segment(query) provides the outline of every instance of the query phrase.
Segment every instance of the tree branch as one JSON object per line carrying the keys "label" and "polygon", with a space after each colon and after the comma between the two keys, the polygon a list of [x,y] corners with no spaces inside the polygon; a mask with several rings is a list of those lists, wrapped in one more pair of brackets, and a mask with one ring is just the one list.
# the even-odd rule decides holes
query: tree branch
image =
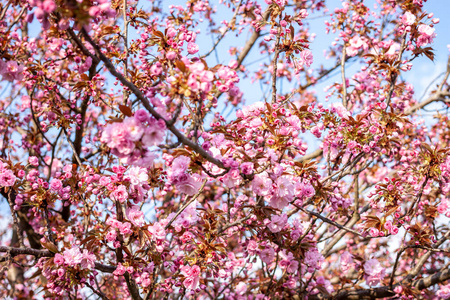
{"label": "tree branch", "polygon": [[[47,257],[53,257],[55,254],[48,250],[41,250],[29,248],[19,248],[3,246],[0,246],[0,253],[7,253],[11,256],[13,257],[19,255],[32,255],[36,257],[36,258]],[[114,266],[106,265],[95,262],[95,269],[99,270],[106,273],[112,273],[117,268]]]}
{"label": "tree branch", "polygon": [[159,120],[163,120],[165,122],[166,126],[178,139],[183,144],[188,146],[203,157],[208,161],[218,166],[223,169],[227,169],[220,160],[217,159],[212,156],[200,146],[189,139],[176,129],[174,125],[170,122],[162,117],[152,106],[149,101],[140,90],[140,89],[131,82],[126,79],[123,75],[119,73],[111,62],[102,52],[99,46],[94,42],[86,31],[83,28],[81,31],[84,37],[94,49],[96,53],[100,59],[105,65],[109,72],[117,78],[122,84],[130,89],[134,94],[142,103],[145,108],[152,114],[152,116]]}

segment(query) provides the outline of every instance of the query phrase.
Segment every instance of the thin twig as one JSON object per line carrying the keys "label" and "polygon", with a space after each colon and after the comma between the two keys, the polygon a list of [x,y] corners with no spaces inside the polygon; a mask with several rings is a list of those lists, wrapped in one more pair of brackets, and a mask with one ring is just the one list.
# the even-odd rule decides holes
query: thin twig
{"label": "thin twig", "polygon": [[340,62],[341,68],[342,83],[342,87],[343,91],[342,90],[343,97],[343,106],[346,108],[348,108],[347,94],[347,88],[345,72],[346,51],[346,46],[345,41],[344,42],[341,59],[341,64]]}

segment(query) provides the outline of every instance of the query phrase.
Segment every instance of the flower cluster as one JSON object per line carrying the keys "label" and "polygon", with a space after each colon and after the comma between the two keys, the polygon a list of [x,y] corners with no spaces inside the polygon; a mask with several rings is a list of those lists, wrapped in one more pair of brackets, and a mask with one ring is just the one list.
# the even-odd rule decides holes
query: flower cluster
{"label": "flower cluster", "polygon": [[0,187],[6,187],[13,186],[17,179],[13,171],[9,169],[7,164],[0,161]]}
{"label": "flower cluster", "polygon": [[96,5],[91,6],[89,10],[89,15],[93,17],[97,17],[103,14],[108,18],[112,18],[116,15],[116,11],[115,10],[111,8],[111,4],[110,1],[106,0],[98,0],[98,4]]}
{"label": "flower cluster", "polygon": [[62,295],[66,291],[70,291],[72,287],[75,283],[74,278],[80,276],[82,283],[87,282],[86,278],[94,279],[93,277],[88,275],[91,272],[97,273],[94,269],[96,260],[96,256],[85,249],[82,252],[79,247],[75,246],[70,248],[66,248],[62,253],[56,253],[54,258],[50,259],[46,259],[42,258],[37,265],[43,268],[42,274],[46,277],[47,281],[46,287],[49,291],[58,295]]}
{"label": "flower cluster", "polygon": [[108,124],[105,128],[103,132],[100,140],[107,145],[111,149],[113,154],[119,157],[122,162],[133,165],[137,165],[145,167],[149,167],[153,164],[154,156],[149,148],[162,142],[164,138],[166,126],[163,120],[157,120],[149,116],[145,110],[137,110],[133,117],[127,117],[121,122],[116,122]]}
{"label": "flower cluster", "polygon": [[48,18],[52,12],[56,10],[57,7],[55,2],[52,0],[43,0],[45,1],[37,0],[30,0],[29,2],[31,6],[37,7],[36,8],[33,14],[29,15],[28,20],[31,23],[34,15],[39,21],[44,29],[49,29],[51,25],[48,19]]}
{"label": "flower cluster", "polygon": [[368,285],[371,286],[375,286],[379,284],[384,278],[386,269],[382,266],[378,260],[374,258],[372,258],[364,263],[364,267],[365,279]]}
{"label": "flower cluster", "polygon": [[191,160],[189,157],[183,156],[179,156],[173,160],[172,165],[168,173],[169,184],[175,185],[178,190],[182,193],[189,195],[193,195],[197,193],[201,185],[201,177],[197,174],[189,174],[188,170]]}
{"label": "flower cluster", "polygon": [[195,224],[199,219],[197,212],[198,201],[194,201],[186,207],[180,215],[179,215],[175,218],[176,213],[172,213],[167,216],[166,220],[172,220],[174,217],[175,219],[172,223],[172,225],[175,229],[179,233],[183,228],[186,229]]}
{"label": "flower cluster", "polygon": [[11,60],[5,63],[4,61],[0,59],[0,74],[4,80],[11,81],[17,80],[18,81],[22,80],[24,76],[23,74],[24,68],[21,64],[20,66],[17,61],[15,61]]}
{"label": "flower cluster", "polygon": [[417,41],[417,46],[420,47],[424,45],[430,44],[432,43],[435,36],[436,36],[435,29],[435,28],[425,24],[422,24],[418,26],[418,31],[420,34]]}
{"label": "flower cluster", "polygon": [[191,266],[187,265],[181,267],[181,274],[183,274],[186,278],[183,282],[184,287],[188,289],[195,290],[199,285],[200,276],[200,272],[201,270],[199,266],[195,265]]}
{"label": "flower cluster", "polygon": [[96,258],[93,254],[86,250],[81,251],[80,248],[75,246],[69,249],[65,249],[62,254],[56,253],[54,260],[56,265],[62,267],[67,266],[75,268],[89,269],[93,269],[95,264]]}

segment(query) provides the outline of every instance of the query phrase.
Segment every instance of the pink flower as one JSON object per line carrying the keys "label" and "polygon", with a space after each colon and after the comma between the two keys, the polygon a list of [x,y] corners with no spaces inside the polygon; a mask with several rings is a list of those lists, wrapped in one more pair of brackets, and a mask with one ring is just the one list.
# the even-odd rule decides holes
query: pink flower
{"label": "pink flower", "polygon": [[13,186],[16,180],[16,176],[14,174],[11,170],[6,169],[4,170],[0,170],[0,187]]}
{"label": "pink flower", "polygon": [[162,74],[163,70],[162,66],[160,62],[157,62],[151,66],[150,71],[150,72],[152,76],[157,76],[161,74]]}
{"label": "pink flower", "polygon": [[444,199],[443,199],[441,203],[438,205],[437,209],[440,214],[444,214],[447,210],[449,208],[449,204],[448,200]]}
{"label": "pink flower", "polygon": [[109,242],[113,242],[115,241],[117,237],[117,233],[115,229],[110,229],[106,235],[106,240]]}
{"label": "pink flower", "polygon": [[311,197],[315,195],[315,190],[313,186],[309,183],[304,183],[301,182],[297,183],[295,188],[296,188],[298,196],[307,198]]}
{"label": "pink flower", "polygon": [[[199,218],[198,217],[197,210],[196,208],[198,204],[198,201],[194,201],[178,216],[172,224],[175,226],[180,226],[180,231],[182,227],[187,228],[197,222]],[[174,213],[168,216],[168,220],[172,219],[175,215]]]}
{"label": "pink flower", "polygon": [[311,51],[309,50],[303,50],[300,54],[300,64],[302,65],[306,65],[308,68],[313,62],[313,56]]}
{"label": "pink flower", "polygon": [[63,186],[61,180],[55,178],[51,180],[50,185],[51,188],[56,191],[59,191],[62,187]]}
{"label": "pink flower", "polygon": [[83,258],[82,253],[81,253],[79,248],[77,247],[74,247],[64,250],[63,254],[65,263],[66,264],[69,266],[75,267],[76,265],[80,264]]}
{"label": "pink flower", "polygon": [[241,177],[238,169],[233,169],[221,178],[221,180],[228,188],[232,188],[239,185],[242,181],[242,179]]}
{"label": "pink flower", "polygon": [[378,237],[380,232],[377,228],[370,228],[369,232],[370,236],[374,237]]}
{"label": "pink flower", "polygon": [[291,252],[288,252],[286,255],[286,250],[284,250],[280,252],[280,267],[284,269],[289,273],[295,273],[298,269],[298,261],[295,260],[295,258]]}
{"label": "pink flower", "polygon": [[270,264],[273,260],[275,256],[275,252],[273,248],[269,247],[267,248],[266,248],[260,252],[260,256],[261,260],[267,264]]}
{"label": "pink flower", "polygon": [[437,296],[441,299],[449,299],[450,297],[450,284],[446,284],[448,285],[444,285],[440,286],[440,288],[437,292]]}
{"label": "pink flower", "polygon": [[192,176],[188,174],[183,174],[185,175],[180,176],[179,180],[175,183],[176,186],[179,191],[188,195],[195,195],[199,190],[202,184],[198,175],[196,174],[192,175]]}
{"label": "pink flower", "polygon": [[422,24],[420,26],[419,24],[418,30],[420,33],[426,36],[428,36],[430,37],[435,35],[435,28],[428,25]]}
{"label": "pink flower", "polygon": [[172,176],[176,177],[185,172],[188,168],[190,164],[191,159],[189,157],[183,156],[179,156],[173,160],[171,170],[170,169],[171,176]]}
{"label": "pink flower", "polygon": [[148,121],[149,120],[149,116],[146,110],[142,109],[138,109],[134,114],[134,118],[139,122],[143,123]]}
{"label": "pink flower", "polygon": [[95,267],[95,263],[96,259],[95,255],[91,253],[89,253],[89,251],[85,249],[86,250],[83,250],[81,263],[80,263],[82,268],[87,269],[92,269]]}
{"label": "pink flower", "polygon": [[435,28],[428,25],[422,24],[418,26],[418,31],[422,34],[418,37],[417,42],[417,46],[420,47],[424,45],[432,43],[435,36],[436,36],[435,32]]}
{"label": "pink flower", "polygon": [[196,290],[199,285],[199,277],[187,277],[183,282],[184,287],[187,289]]}
{"label": "pink flower", "polygon": [[140,140],[144,133],[144,128],[141,123],[134,118],[126,118],[122,123],[122,127],[123,125],[126,129],[127,133],[127,138],[132,141],[134,142]]}
{"label": "pink flower", "polygon": [[340,259],[341,263],[341,269],[345,274],[353,265],[353,256],[347,251],[346,251],[341,255]]}
{"label": "pink flower", "polygon": [[69,28],[70,24],[68,20],[66,19],[61,19],[58,24],[59,29],[63,30],[67,30]]}
{"label": "pink flower", "polygon": [[198,45],[192,42],[189,42],[187,48],[188,53],[190,54],[194,54],[198,52],[199,50],[199,49]]}
{"label": "pink flower", "polygon": [[172,60],[176,59],[177,55],[178,54],[174,51],[169,51],[166,53],[166,57],[168,60]]}
{"label": "pink flower", "polygon": [[194,277],[199,276],[200,272],[200,267],[196,265],[192,266],[193,267],[186,265],[188,266],[185,266],[181,267],[181,273],[185,276],[190,277]]}
{"label": "pink flower", "polygon": [[10,81],[14,81],[15,80],[19,81],[23,79],[23,73],[24,67],[19,65],[16,61],[9,60],[5,65],[2,60],[2,65],[0,70],[0,74],[2,75],[4,80]]}
{"label": "pink flower", "polygon": [[347,148],[351,150],[357,147],[358,145],[359,144],[355,141],[352,140],[348,142],[347,147]]}
{"label": "pink flower", "polygon": [[136,226],[139,227],[143,226],[145,222],[144,219],[144,213],[137,208],[136,207],[132,207],[134,208],[128,209],[127,214],[128,219]]}
{"label": "pink flower", "polygon": [[116,268],[116,270],[112,273],[116,276],[120,276],[126,273],[127,271],[126,267],[124,267],[120,262]]}
{"label": "pink flower", "polygon": [[285,214],[281,214],[283,215],[272,215],[271,220],[271,222],[267,225],[270,231],[274,233],[280,232],[284,227],[287,223],[287,215]]}
{"label": "pink flower", "polygon": [[414,15],[410,12],[408,11],[403,15],[401,20],[404,25],[408,26],[413,25],[416,19],[415,15]]}
{"label": "pink flower", "polygon": [[373,286],[378,285],[385,275],[385,268],[383,268],[377,259],[371,259],[367,261],[366,261],[364,265],[365,278],[367,283],[369,286]]}
{"label": "pink flower", "polygon": [[355,56],[361,48],[368,49],[368,46],[366,42],[359,36],[355,36],[349,41],[350,45],[346,48],[346,52],[348,56]]}
{"label": "pink flower", "polygon": [[56,5],[54,1],[52,0],[46,0],[42,2],[42,8],[48,15],[56,9]]}
{"label": "pink flower", "polygon": [[161,240],[159,241],[165,240],[166,236],[166,232],[164,228],[164,226],[157,222],[158,223],[156,223],[148,228],[149,232],[151,233],[155,240]]}
{"label": "pink flower", "polygon": [[127,222],[126,222],[119,224],[119,229],[120,233],[124,235],[128,235],[128,234],[132,233],[131,228],[131,223]]}
{"label": "pink flower", "polygon": [[200,273],[201,271],[199,266],[195,265],[191,267],[187,265],[181,267],[181,272],[186,278],[183,282],[183,284],[185,288],[195,290],[199,285],[199,279]]}
{"label": "pink flower", "polygon": [[272,190],[272,181],[268,176],[267,172],[262,172],[264,173],[256,174],[252,182],[252,188],[255,194],[261,196],[265,196],[269,195],[271,190]]}
{"label": "pink flower", "polygon": [[113,199],[120,202],[120,203],[124,203],[128,198],[128,194],[124,185],[119,185],[111,194]]}
{"label": "pink flower", "polygon": [[142,143],[147,147],[149,147],[160,144],[164,140],[166,127],[164,122],[161,120],[150,119],[152,120],[149,122],[149,126],[145,129],[145,131],[144,135],[142,139]]}
{"label": "pink flower", "polygon": [[56,253],[54,259],[55,264],[58,265],[63,265],[64,263],[64,258],[60,253]]}
{"label": "pink flower", "polygon": [[244,162],[246,163],[242,163],[240,167],[241,168],[241,172],[244,174],[249,175],[253,172],[254,164],[251,162]]}
{"label": "pink flower", "polygon": [[283,205],[273,206],[280,209],[284,208],[287,204],[288,203],[293,200],[294,196],[294,191],[295,189],[293,184],[292,183],[291,179],[285,176],[281,176],[283,177],[279,177],[276,181],[276,187],[275,192],[278,198],[282,199],[283,201]]}
{"label": "pink flower", "polygon": [[131,184],[134,185],[142,185],[148,182],[148,174],[146,169],[137,166],[133,166],[128,170],[128,174],[124,178],[129,179]]}
{"label": "pink flower", "polygon": [[308,267],[308,272],[312,272],[315,270],[320,270],[322,266],[322,262],[324,261],[324,257],[318,252],[317,248],[313,248],[306,252],[305,255],[304,262]]}
{"label": "pink flower", "polygon": [[29,163],[33,166],[38,166],[39,164],[39,160],[36,156],[32,156],[28,158]]}
{"label": "pink flower", "polygon": [[247,246],[247,250],[251,256],[252,255],[253,255],[257,253],[258,249],[258,243],[254,240],[250,240]]}
{"label": "pink flower", "polygon": [[171,27],[167,29],[167,36],[170,38],[174,38],[172,37],[176,36],[177,32],[177,30],[172,27]]}
{"label": "pink flower", "polygon": [[243,282],[240,282],[236,285],[235,290],[235,291],[237,294],[242,296],[243,295],[247,292],[247,283]]}
{"label": "pink flower", "polygon": [[280,197],[276,195],[272,195],[269,200],[270,206],[271,206],[278,209],[282,209],[288,205],[289,203],[289,202],[286,198]]}

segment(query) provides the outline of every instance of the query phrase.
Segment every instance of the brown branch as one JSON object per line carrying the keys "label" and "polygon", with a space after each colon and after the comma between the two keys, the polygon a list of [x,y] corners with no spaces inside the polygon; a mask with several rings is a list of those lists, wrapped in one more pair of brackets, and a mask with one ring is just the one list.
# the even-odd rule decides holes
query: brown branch
{"label": "brown branch", "polygon": [[[281,28],[278,29],[277,39],[275,45],[274,57],[272,63],[272,103],[275,103],[276,101],[277,88],[276,84],[277,76],[277,68],[278,64],[277,63],[280,52],[279,46],[280,42]],[[281,16],[280,14],[280,18],[281,20]]]}
{"label": "brown branch", "polygon": [[14,205],[16,193],[14,189],[10,188],[8,192],[4,192],[7,193],[7,197],[5,197],[10,207],[11,213],[13,220],[13,225],[14,229],[16,232],[19,244],[22,247],[24,247],[24,238],[23,233],[18,220],[15,209],[14,210]]}
{"label": "brown branch", "polygon": [[343,104],[345,108],[348,108],[347,97],[347,87],[345,74],[345,70],[346,52],[346,45],[344,40],[344,44],[342,52],[341,63],[340,62],[341,68],[342,83],[343,95]]}
{"label": "brown branch", "polygon": [[401,60],[403,53],[406,48],[406,41],[407,31],[405,31],[402,37],[402,41],[397,59],[398,63],[398,70],[396,70],[396,73],[392,74],[391,72],[391,81],[386,102],[387,106],[386,107],[386,112],[388,108],[389,108],[391,99],[394,91],[396,82],[399,74],[399,70],[401,65]]}
{"label": "brown branch", "polygon": [[434,94],[425,100],[419,103],[418,103],[411,107],[406,110],[404,114],[406,115],[410,115],[419,110],[432,103],[432,102],[441,101],[448,101],[447,97],[450,97],[450,92],[442,92],[442,91]]}
{"label": "brown branch", "polygon": [[[19,255],[31,255],[37,257],[35,258],[48,257],[53,257],[54,255],[55,254],[48,250],[43,250],[28,248],[18,248],[14,247],[0,246],[0,253],[7,253],[12,257]],[[115,271],[116,267],[114,266],[106,265],[95,262],[95,269],[99,270],[106,273],[111,273]]]}
{"label": "brown branch", "polygon": [[[362,236],[360,233],[352,229],[340,224],[325,217],[319,214],[299,207],[302,211],[318,218],[324,222],[332,225],[338,228],[343,230],[354,234],[358,236]],[[294,206],[296,206],[295,203]]]}
{"label": "brown branch", "polygon": [[[325,246],[321,252],[326,258],[330,253],[331,249],[339,242],[346,233],[347,232],[343,230],[339,230],[336,234],[335,233],[333,239],[327,244]],[[349,228],[356,224],[360,219],[360,214],[364,212],[369,209],[370,205],[366,205],[366,206],[362,208],[361,212],[356,211],[354,212],[352,218],[344,225],[348,228]]]}
{"label": "brown branch", "polygon": [[200,57],[200,58],[204,58],[208,56],[216,49],[218,45],[228,32],[230,28],[230,24],[232,26],[234,26],[240,7],[242,3],[242,0],[240,0],[238,4],[235,9],[235,12],[230,22],[227,23],[229,24],[226,29],[216,41],[211,49],[205,54]]}
{"label": "brown branch", "polygon": [[323,150],[322,149],[318,149],[313,152],[309,154],[304,155],[304,156],[297,160],[297,162],[303,162],[309,160],[311,160],[320,156],[323,154]]}
{"label": "brown branch", "polygon": [[[309,300],[327,299],[340,300],[347,299],[351,300],[362,299],[371,299],[391,297],[396,294],[393,290],[386,286],[376,288],[366,289],[348,290],[340,292],[334,295],[323,295],[321,294],[309,296]],[[444,282],[450,279],[450,270],[448,269],[441,272],[438,272],[431,276],[414,281],[411,285],[418,290],[422,290],[430,287],[436,284]],[[397,284],[393,287],[401,286],[401,284]]]}
{"label": "brown branch", "polygon": [[68,28],[67,31],[69,34],[69,38],[72,42],[72,44],[74,44],[80,48],[84,55],[91,57],[96,64],[100,63],[100,59],[89,51],[84,45],[74,32],[72,28]]}
{"label": "brown branch", "polygon": [[218,231],[218,235],[220,235],[225,231],[230,228],[239,225],[243,225],[243,221],[244,222],[249,219],[250,219],[251,215],[250,214],[232,223],[228,224],[224,227],[219,230]]}
{"label": "brown branch", "polygon": [[[243,62],[261,34],[261,31],[259,31],[255,30],[252,35],[246,43],[242,51],[239,55],[237,61],[237,68],[239,68]],[[269,17],[272,10],[272,6],[269,6],[265,11],[262,16],[262,20],[265,22],[267,21]]]}

